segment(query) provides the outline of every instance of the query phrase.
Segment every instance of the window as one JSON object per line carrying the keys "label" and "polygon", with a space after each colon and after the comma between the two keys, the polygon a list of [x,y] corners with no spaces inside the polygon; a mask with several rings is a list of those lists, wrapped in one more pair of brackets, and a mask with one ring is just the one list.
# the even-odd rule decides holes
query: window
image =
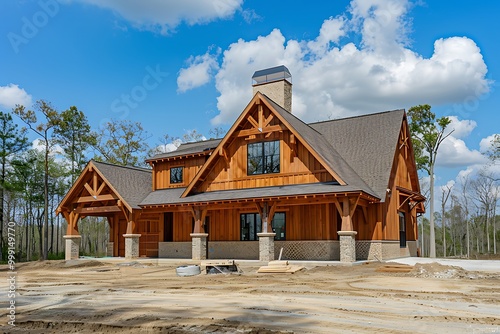
{"label": "window", "polygon": [[182,183],[183,181],[183,167],[174,167],[170,169],[170,183],[173,184]]}
{"label": "window", "polygon": [[403,212],[398,212],[399,217],[399,221],[400,239],[400,246],[401,248],[405,248],[406,246],[406,220],[405,213]]}
{"label": "window", "polygon": [[247,175],[254,175],[272,173],[280,173],[280,141],[269,141],[267,142],[260,142],[256,143],[248,144],[247,148],[248,150],[248,158]]}
{"label": "window", "polygon": [[[262,222],[259,213],[250,213],[246,214],[240,214],[240,222],[241,232],[240,239],[243,241],[254,241],[258,240],[257,233],[261,233]],[[271,222],[273,232],[276,233],[275,240],[286,240],[286,234],[285,215],[284,211],[279,213],[275,213],[272,223]]]}
{"label": "window", "polygon": [[286,213],[282,212],[280,213],[275,213],[273,218],[272,225],[272,229],[274,233],[276,233],[274,240],[286,240],[286,231],[285,218],[285,214]]}
{"label": "window", "polygon": [[260,215],[255,213],[249,214],[240,214],[241,238],[239,238],[243,241],[251,241],[258,240],[257,233],[261,233],[261,222]]}

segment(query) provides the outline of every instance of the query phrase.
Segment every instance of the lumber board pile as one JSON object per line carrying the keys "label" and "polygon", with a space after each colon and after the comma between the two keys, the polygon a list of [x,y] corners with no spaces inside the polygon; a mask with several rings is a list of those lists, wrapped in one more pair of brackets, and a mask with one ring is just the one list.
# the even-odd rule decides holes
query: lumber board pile
{"label": "lumber board pile", "polygon": [[285,261],[278,260],[274,261],[270,261],[267,266],[263,266],[259,268],[257,272],[260,273],[288,273],[292,274],[303,269],[303,267],[289,264],[288,261]]}

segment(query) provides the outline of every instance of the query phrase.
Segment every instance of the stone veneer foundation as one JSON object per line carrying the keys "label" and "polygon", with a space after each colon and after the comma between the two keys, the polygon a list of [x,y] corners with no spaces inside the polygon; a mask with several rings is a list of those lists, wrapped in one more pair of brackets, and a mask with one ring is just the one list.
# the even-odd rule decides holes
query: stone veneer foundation
{"label": "stone veneer foundation", "polygon": [[257,235],[259,238],[259,260],[265,262],[273,261],[275,259],[274,254],[274,238],[276,234],[274,233],[258,233]]}
{"label": "stone veneer foundation", "polygon": [[208,234],[204,233],[193,233],[189,235],[192,237],[192,260],[204,260],[206,259],[207,249],[207,240]]}
{"label": "stone veneer foundation", "polygon": [[71,260],[78,259],[79,257],[79,249],[81,240],[81,236],[79,235],[66,235],[62,237],[65,239],[65,260]]}
{"label": "stone veneer foundation", "polygon": [[339,238],[340,244],[340,262],[351,262],[351,263],[356,261],[356,242],[355,237],[358,233],[355,231],[338,231]]}
{"label": "stone veneer foundation", "polygon": [[139,239],[141,235],[142,234],[124,234],[125,242],[125,258],[127,259],[131,259],[139,257]]}

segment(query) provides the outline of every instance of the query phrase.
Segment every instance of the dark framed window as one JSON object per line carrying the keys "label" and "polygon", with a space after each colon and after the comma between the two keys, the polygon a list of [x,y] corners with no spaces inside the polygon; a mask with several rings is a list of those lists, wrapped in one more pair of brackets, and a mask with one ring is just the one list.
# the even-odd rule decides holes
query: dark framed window
{"label": "dark framed window", "polygon": [[[261,233],[262,222],[259,213],[247,213],[240,215],[240,240],[245,241],[254,241],[258,240],[257,233]],[[271,224],[273,232],[276,233],[275,240],[286,240],[286,216],[284,212],[275,213]]]}
{"label": "dark framed window", "polygon": [[273,238],[276,240],[286,240],[286,216],[284,212],[279,212],[274,214],[272,222],[272,229],[274,233],[276,233],[275,237]]}
{"label": "dark framed window", "polygon": [[260,142],[248,144],[247,149],[248,153],[247,166],[247,175],[255,175],[271,173],[280,173],[280,141],[267,141],[265,142]]}
{"label": "dark framed window", "polygon": [[183,181],[183,167],[173,167],[171,168],[170,169],[170,182],[171,184],[182,183]]}
{"label": "dark framed window", "polygon": [[401,248],[405,248],[407,243],[406,242],[406,216],[404,212],[398,212],[399,220],[400,240],[400,246]]}

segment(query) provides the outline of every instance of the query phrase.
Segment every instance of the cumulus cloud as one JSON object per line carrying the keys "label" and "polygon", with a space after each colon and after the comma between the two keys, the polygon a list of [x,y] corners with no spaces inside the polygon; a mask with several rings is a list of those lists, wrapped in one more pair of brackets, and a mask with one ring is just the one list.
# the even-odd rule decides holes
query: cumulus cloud
{"label": "cumulus cloud", "polygon": [[139,28],[156,31],[162,34],[166,34],[170,33],[179,25],[184,22],[189,25],[203,24],[209,22],[219,19],[223,19],[231,17],[235,12],[241,9],[242,0],[214,0],[210,1],[200,0],[167,1],[163,0],[144,0],[140,1],[132,0],[74,0],[111,10],[130,22],[135,26]]}
{"label": "cumulus cloud", "polygon": [[212,76],[212,73],[219,68],[217,58],[221,52],[219,48],[215,54],[210,54],[210,50],[203,55],[189,58],[187,62],[189,66],[180,70],[177,80],[178,92],[183,92],[203,85],[209,82]]}
{"label": "cumulus cloud", "polygon": [[472,150],[468,148],[464,140],[457,138],[453,136],[450,136],[444,140],[440,146],[436,161],[436,166],[445,167],[458,167],[470,165],[480,164],[484,164],[488,162],[487,158],[477,150]]}
{"label": "cumulus cloud", "polygon": [[[425,103],[436,105],[451,103],[462,103],[465,97],[477,98],[490,90],[490,82],[486,79],[487,69],[480,50],[474,41],[466,37],[452,37],[435,40],[433,53],[428,59],[410,49],[411,20],[407,17],[411,4],[405,0],[353,0],[345,13],[325,19],[316,38],[309,40],[287,39],[278,28],[273,30],[267,35],[260,36],[253,40],[239,40],[228,47],[223,53],[221,63],[215,75],[216,88],[220,93],[217,104],[219,112],[212,120],[212,125],[231,124],[251,98],[250,79],[254,71],[283,64],[289,68],[293,77],[292,112],[305,121],[316,121],[412,106]],[[360,43],[348,42],[350,36],[361,36]]]}
{"label": "cumulus cloud", "polygon": [[457,116],[448,116],[451,122],[448,126],[447,129],[453,130],[452,135],[452,136],[456,138],[465,138],[469,136],[472,131],[476,128],[477,124],[474,120],[459,120]]}
{"label": "cumulus cloud", "polygon": [[480,142],[480,151],[484,153],[485,153],[493,149],[493,141],[495,137],[495,135],[500,135],[498,134],[493,134],[485,138],[483,138]]}
{"label": "cumulus cloud", "polygon": [[451,122],[448,126],[445,132],[450,134],[440,145],[436,161],[436,165],[442,167],[460,167],[469,165],[482,164],[487,163],[487,159],[481,152],[483,151],[473,150],[468,148],[464,140],[470,135],[477,125],[476,121],[470,120],[461,120],[456,116],[448,116]]}
{"label": "cumulus cloud", "polygon": [[17,104],[22,105],[29,107],[32,103],[32,96],[25,91],[25,90],[21,88],[17,85],[12,83],[6,86],[0,86],[0,107],[10,109],[14,108]]}

